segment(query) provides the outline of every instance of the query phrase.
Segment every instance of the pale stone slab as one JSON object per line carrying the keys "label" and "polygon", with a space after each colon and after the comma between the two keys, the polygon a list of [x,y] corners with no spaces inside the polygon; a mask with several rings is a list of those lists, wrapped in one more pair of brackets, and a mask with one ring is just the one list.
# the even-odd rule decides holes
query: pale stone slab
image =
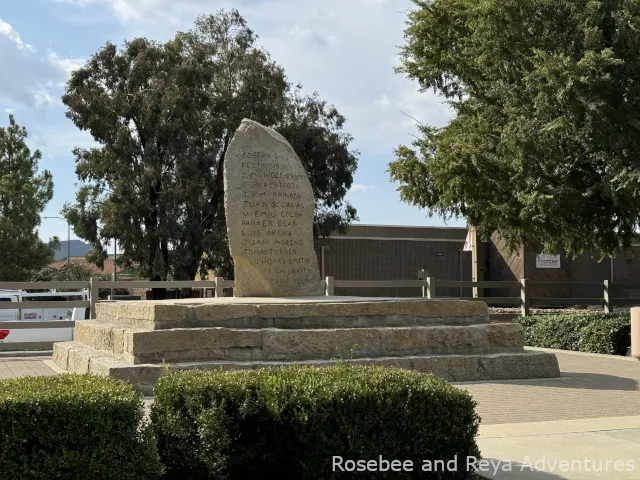
{"label": "pale stone slab", "polygon": [[224,168],[225,210],[230,251],[234,261],[235,278],[234,297],[261,297],[323,295],[316,254],[314,249],[313,226],[315,201],[308,175],[296,153],[284,137],[274,130],[251,120],[244,119],[236,132],[225,155]]}
{"label": "pale stone slab", "polygon": [[96,304],[98,322],[152,330],[192,327],[224,326],[234,328],[262,328],[286,324],[286,328],[304,328],[305,323],[313,328],[370,326],[376,322],[381,325],[390,325],[394,322],[399,325],[470,324],[489,323],[488,306],[483,302],[436,299],[410,298],[326,297],[286,298],[227,297],[154,301],[134,301]]}
{"label": "pale stone slab", "polygon": [[[497,354],[439,355],[389,357],[375,357],[341,360],[360,365],[377,365],[410,369],[430,373],[449,381],[458,381],[495,380],[510,378],[551,378],[559,376],[558,362],[554,355],[542,352],[517,352]],[[69,360],[64,369],[70,373],[88,373],[109,376],[127,381],[144,394],[149,395],[153,393],[153,388],[159,377],[167,370],[171,371],[197,369],[208,370],[239,370],[272,367],[280,367],[298,364],[321,367],[335,364],[338,360],[332,359],[297,361],[264,361],[251,354],[253,350],[246,350],[242,356],[239,351],[232,353],[227,350],[227,360],[209,360],[187,361],[172,363],[166,365],[152,364],[133,365],[125,361],[73,342],[54,343],[54,358],[64,364],[65,354],[56,350],[69,351]],[[515,375],[528,375],[523,377]]]}
{"label": "pale stone slab", "polygon": [[558,377],[560,373],[555,355],[545,352],[525,352],[522,326],[512,324],[490,324],[487,305],[482,302],[453,300],[308,296],[304,297],[250,297],[99,303],[96,321],[77,322],[75,342],[55,343],[53,360],[62,369],[69,372],[105,375],[129,381],[141,391],[149,393],[162,373],[167,370],[204,369],[244,369],[301,364],[321,367],[333,364],[338,358],[361,365],[383,365],[429,372],[451,381],[497,380]]}
{"label": "pale stone slab", "polygon": [[483,324],[463,326],[446,326],[370,327],[327,329],[283,329],[279,328],[249,329],[236,329],[219,327],[140,331],[123,330],[116,326],[91,322],[83,322],[78,327],[80,334],[76,336],[76,343],[90,348],[117,356],[132,364],[216,360],[240,360],[245,358],[282,361],[317,360],[336,358],[388,357],[414,355],[456,355],[522,352],[524,343],[522,328],[514,324]]}

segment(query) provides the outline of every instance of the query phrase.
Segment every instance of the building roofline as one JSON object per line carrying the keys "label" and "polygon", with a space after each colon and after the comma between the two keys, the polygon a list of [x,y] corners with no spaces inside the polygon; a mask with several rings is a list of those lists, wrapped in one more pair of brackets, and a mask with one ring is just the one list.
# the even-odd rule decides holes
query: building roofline
{"label": "building roofline", "polygon": [[385,228],[394,228],[417,229],[452,229],[467,230],[469,227],[444,226],[431,226],[427,225],[423,226],[407,225],[395,225],[375,224],[353,223],[347,226],[349,227],[356,226],[368,227]]}

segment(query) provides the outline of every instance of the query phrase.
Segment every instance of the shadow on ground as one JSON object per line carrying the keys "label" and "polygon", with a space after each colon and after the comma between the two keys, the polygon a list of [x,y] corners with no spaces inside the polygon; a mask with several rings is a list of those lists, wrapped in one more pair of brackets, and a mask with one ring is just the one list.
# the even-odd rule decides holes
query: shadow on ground
{"label": "shadow on ground", "polygon": [[477,479],[511,480],[509,479],[528,480],[568,480],[566,477],[552,473],[537,470],[533,470],[529,465],[525,465],[517,462],[507,462],[496,459],[486,458],[490,465],[488,468],[481,471],[476,471]]}
{"label": "shadow on ground", "polygon": [[560,378],[528,379],[504,380],[489,380],[469,382],[451,382],[455,385],[461,386],[475,384],[494,384],[517,385],[556,388],[601,390],[640,391],[640,385],[636,380],[628,378],[605,374],[574,372],[564,373]]}

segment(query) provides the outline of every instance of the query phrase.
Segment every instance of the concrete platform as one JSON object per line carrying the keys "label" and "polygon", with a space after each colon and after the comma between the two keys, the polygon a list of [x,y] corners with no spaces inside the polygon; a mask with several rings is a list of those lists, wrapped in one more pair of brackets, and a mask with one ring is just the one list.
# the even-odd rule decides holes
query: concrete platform
{"label": "concrete platform", "polygon": [[75,330],[75,341],[88,347],[118,356],[133,364],[202,360],[228,360],[237,361],[260,360],[319,360],[335,358],[389,357],[408,355],[440,355],[464,352],[469,354],[516,353],[523,351],[524,336],[520,326],[513,324],[481,324],[462,326],[382,326],[351,328],[318,328],[314,329],[292,328],[231,328],[221,327],[164,329],[160,330],[134,330],[111,324],[88,321],[79,323]]}
{"label": "concrete platform", "polygon": [[328,366],[340,361],[362,365],[376,365],[410,369],[430,373],[450,381],[497,380],[515,378],[546,378],[558,376],[557,364],[554,357],[536,352],[528,352],[489,354],[434,355],[416,356],[345,358],[340,359],[283,361],[235,361],[221,360],[143,364],[137,365],[74,342],[57,343],[52,362],[59,373],[86,373],[111,376],[130,382],[145,395],[152,395],[155,383],[165,372],[195,369],[208,370],[238,370],[288,366],[294,363],[319,367]]}
{"label": "concrete platform", "polygon": [[202,369],[242,369],[291,365],[295,363],[323,366],[342,360],[364,364],[387,365],[430,372],[452,381],[559,377],[558,361],[552,353],[524,352],[524,332],[520,326],[513,324],[490,324],[487,304],[479,301],[343,297],[318,297],[263,298],[224,298],[100,303],[96,306],[97,320],[77,323],[74,342],[56,343],[52,360],[62,371],[107,375],[129,381],[147,395],[159,377],[165,370]]}

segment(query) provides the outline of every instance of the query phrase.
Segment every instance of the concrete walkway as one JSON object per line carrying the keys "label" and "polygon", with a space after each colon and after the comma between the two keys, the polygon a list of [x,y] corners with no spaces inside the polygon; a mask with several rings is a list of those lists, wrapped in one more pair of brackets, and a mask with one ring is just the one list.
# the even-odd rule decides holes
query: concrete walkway
{"label": "concrete walkway", "polygon": [[51,360],[51,356],[37,355],[38,356],[28,355],[23,355],[16,353],[12,355],[8,355],[9,352],[3,352],[4,354],[0,356],[0,379],[17,378],[27,376],[49,376],[58,374],[52,368],[45,364],[45,361]]}
{"label": "concrete walkway", "polygon": [[522,479],[543,480],[547,479],[592,480],[600,479],[621,480],[640,479],[640,416],[528,423],[484,425],[477,440],[484,460],[477,472],[483,477],[498,480]]}
{"label": "concrete walkway", "polygon": [[555,379],[469,382],[455,385],[470,391],[478,403],[477,410],[482,419],[482,425],[505,423],[536,422],[640,415],[640,361],[627,357],[591,354],[543,349],[530,349],[555,353],[558,359],[562,377]]}
{"label": "concrete walkway", "polygon": [[[482,419],[478,441],[485,463],[479,464],[481,476],[497,480],[551,480],[555,479],[578,480],[640,480],[640,361],[627,357],[619,357],[552,350],[545,350],[556,353],[563,377],[556,379],[470,382],[455,385],[468,391],[475,397],[478,412]],[[30,357],[0,356],[0,378],[14,378],[29,375],[56,375],[55,371],[44,363],[51,357]]]}
{"label": "concrete walkway", "polygon": [[478,441],[485,462],[477,464],[481,477],[499,480],[550,480],[555,479],[578,480],[640,480],[640,372],[640,362],[630,358],[547,350],[557,354],[562,374],[560,379],[465,383],[456,385],[471,392],[478,403],[477,410],[482,419]]}

